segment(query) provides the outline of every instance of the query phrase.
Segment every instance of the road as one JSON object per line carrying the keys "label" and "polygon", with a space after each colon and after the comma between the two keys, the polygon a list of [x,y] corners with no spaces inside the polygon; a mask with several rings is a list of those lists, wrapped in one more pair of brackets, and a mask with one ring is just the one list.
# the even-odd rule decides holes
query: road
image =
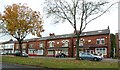
{"label": "road", "polygon": [[[53,69],[43,68],[31,66],[22,65],[18,64],[5,63],[0,63],[0,65],[3,65],[1,66],[2,68],[2,70],[51,70]],[[1,69],[1,68],[0,68],[0,69]]]}
{"label": "road", "polygon": [[35,68],[37,67],[23,65],[15,64],[6,63],[2,63],[2,68]]}

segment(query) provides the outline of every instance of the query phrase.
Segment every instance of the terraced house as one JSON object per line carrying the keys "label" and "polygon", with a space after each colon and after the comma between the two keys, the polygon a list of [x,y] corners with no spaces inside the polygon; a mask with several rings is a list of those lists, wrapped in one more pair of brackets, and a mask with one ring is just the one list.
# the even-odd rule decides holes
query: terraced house
{"label": "terraced house", "polygon": [[11,38],[11,40],[3,42],[0,44],[0,53],[5,52],[3,53],[9,54],[13,54],[14,52],[14,42]]}
{"label": "terraced house", "polygon": [[[36,55],[49,56],[53,56],[53,57],[57,55],[57,54],[62,52],[63,53],[67,55],[69,57],[75,57],[76,55],[76,38],[75,33],[60,35],[55,35],[54,33],[50,33],[49,36],[40,38],[36,38],[32,39],[24,40],[23,44],[24,46],[23,45],[23,50],[30,55]],[[109,45],[111,45],[110,40],[110,32],[109,28],[107,29],[100,30],[85,32],[84,31],[81,35],[79,46],[79,52],[87,52],[91,53],[96,54],[100,53],[103,54],[104,57],[110,57],[110,50],[111,46]],[[16,42],[15,46],[15,50],[19,48],[16,48],[17,47],[17,43]],[[24,49],[25,47],[26,49],[26,50]]]}
{"label": "terraced house", "polygon": [[116,56],[119,56],[120,58],[120,34],[118,33],[116,33]]}

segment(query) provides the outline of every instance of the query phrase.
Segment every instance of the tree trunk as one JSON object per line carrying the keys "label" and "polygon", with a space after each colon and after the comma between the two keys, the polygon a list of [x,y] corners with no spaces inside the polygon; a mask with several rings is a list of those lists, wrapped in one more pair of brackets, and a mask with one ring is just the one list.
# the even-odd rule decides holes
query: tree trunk
{"label": "tree trunk", "polygon": [[22,43],[19,39],[18,43],[19,41],[20,52],[20,56],[22,56]]}
{"label": "tree trunk", "polygon": [[79,41],[80,37],[78,33],[77,35],[77,39],[76,46],[76,60],[77,60],[81,59],[79,57]]}

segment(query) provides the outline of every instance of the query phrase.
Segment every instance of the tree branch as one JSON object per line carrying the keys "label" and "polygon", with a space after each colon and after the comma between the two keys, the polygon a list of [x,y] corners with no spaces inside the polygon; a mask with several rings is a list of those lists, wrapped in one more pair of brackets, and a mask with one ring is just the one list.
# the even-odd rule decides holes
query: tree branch
{"label": "tree branch", "polygon": [[66,18],[73,27],[74,27],[73,23],[72,23],[65,12],[62,7],[60,7],[63,5],[61,5],[62,2],[60,2],[60,3],[61,6],[59,6],[57,3],[58,2],[55,2],[57,5],[62,11]]}
{"label": "tree branch", "polygon": [[85,6],[84,1],[85,0],[83,0],[82,7],[82,11],[81,22],[80,29],[80,33],[81,35],[83,24],[83,19],[85,12],[84,4]]}
{"label": "tree branch", "polygon": [[102,13],[96,17],[87,22],[86,25],[92,21],[96,19],[106,13],[111,7],[117,3],[119,2],[117,2],[111,5]]}
{"label": "tree branch", "polygon": [[82,32],[90,22],[98,18],[104,14],[114,5],[118,3],[118,2],[111,4],[106,10],[96,17],[85,23],[85,25],[82,29]]}

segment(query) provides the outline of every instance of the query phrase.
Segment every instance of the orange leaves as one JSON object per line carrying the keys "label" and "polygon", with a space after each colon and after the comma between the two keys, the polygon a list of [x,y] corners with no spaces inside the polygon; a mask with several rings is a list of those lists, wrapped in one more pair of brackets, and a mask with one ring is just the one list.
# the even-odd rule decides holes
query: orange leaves
{"label": "orange leaves", "polygon": [[28,34],[31,33],[33,35],[41,36],[41,32],[44,32],[43,25],[42,26],[43,22],[40,12],[34,11],[25,4],[18,3],[20,4],[15,4],[6,6],[3,16],[0,15],[0,16],[5,23],[6,25],[7,30],[9,31],[11,35],[16,36],[20,38],[22,36],[27,36],[24,34]]}

